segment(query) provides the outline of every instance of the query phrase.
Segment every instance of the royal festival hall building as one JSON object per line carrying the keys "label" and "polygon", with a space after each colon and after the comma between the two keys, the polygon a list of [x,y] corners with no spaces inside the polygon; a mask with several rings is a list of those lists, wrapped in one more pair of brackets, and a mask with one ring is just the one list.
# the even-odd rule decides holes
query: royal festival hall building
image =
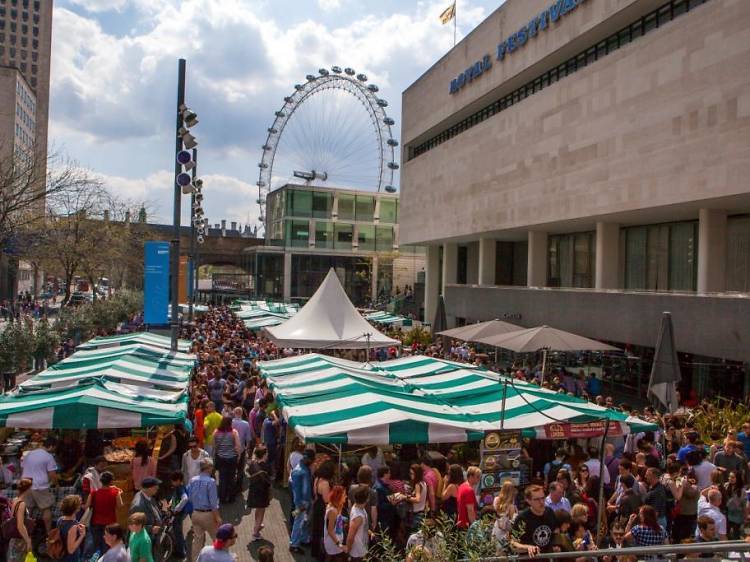
{"label": "royal festival hall building", "polygon": [[425,318],[432,320],[440,293],[444,295],[449,326],[496,318],[527,326],[546,324],[613,343],[642,358],[653,352],[662,312],[671,310],[683,376],[683,392],[693,389],[700,395],[729,389],[737,395],[750,391],[750,7],[749,0],[508,0],[403,92],[400,243],[427,246]]}

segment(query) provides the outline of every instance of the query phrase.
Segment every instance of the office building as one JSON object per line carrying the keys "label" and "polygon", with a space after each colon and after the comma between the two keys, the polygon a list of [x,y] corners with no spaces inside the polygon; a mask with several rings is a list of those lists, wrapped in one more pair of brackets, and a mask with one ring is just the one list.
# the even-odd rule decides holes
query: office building
{"label": "office building", "polygon": [[750,3],[745,0],[508,0],[403,92],[400,238],[403,244],[426,244],[426,318],[433,318],[439,294],[444,294],[449,325],[503,317],[525,326],[546,324],[610,342],[645,356],[655,345],[661,312],[671,310],[687,387],[701,394],[726,385],[750,391],[750,118]]}
{"label": "office building", "polygon": [[360,305],[379,299],[386,299],[397,292],[403,293],[407,285],[414,290],[424,270],[424,256],[421,248],[400,245],[398,237],[399,203],[398,196],[390,194],[289,184],[271,192],[266,199],[266,232],[264,245],[247,248],[245,267],[251,273],[253,290],[257,296],[295,300],[304,300],[311,297],[331,267],[336,270],[347,293],[355,304]]}

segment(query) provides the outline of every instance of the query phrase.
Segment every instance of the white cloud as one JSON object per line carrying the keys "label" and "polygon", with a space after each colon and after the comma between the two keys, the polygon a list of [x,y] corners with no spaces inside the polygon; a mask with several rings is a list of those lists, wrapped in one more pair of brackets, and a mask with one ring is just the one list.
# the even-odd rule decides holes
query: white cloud
{"label": "white cloud", "polygon": [[[53,37],[51,139],[64,146],[72,158],[82,160],[103,174],[116,192],[151,201],[161,221],[171,216],[172,194],[171,148],[173,144],[176,59],[183,56],[188,62],[188,102],[199,114],[201,123],[196,131],[200,144],[201,175],[206,182],[206,213],[213,222],[223,218],[244,223],[258,214],[255,182],[260,149],[271,121],[282,100],[305,75],[331,65],[350,66],[366,74],[381,87],[380,95],[390,102],[388,111],[400,127],[400,92],[452,46],[452,31],[441,25],[437,16],[445,7],[445,0],[434,0],[408,4],[409,11],[381,17],[368,15],[332,26],[308,19],[284,26],[262,11],[275,4],[240,0],[132,0],[70,0],[90,13],[59,7],[55,9]],[[121,10],[132,5],[149,25],[125,35],[107,33],[94,12]],[[459,3],[461,27],[473,28],[485,15],[484,9]],[[341,0],[318,0],[321,9],[337,9]],[[117,154],[132,164],[125,170]]]}
{"label": "white cloud", "polygon": [[98,12],[121,11],[127,4],[129,0],[70,0],[71,3],[80,7],[89,12],[98,13]]}
{"label": "white cloud", "polygon": [[321,10],[328,11],[334,10],[340,8],[341,4],[341,0],[318,0],[318,5]]}

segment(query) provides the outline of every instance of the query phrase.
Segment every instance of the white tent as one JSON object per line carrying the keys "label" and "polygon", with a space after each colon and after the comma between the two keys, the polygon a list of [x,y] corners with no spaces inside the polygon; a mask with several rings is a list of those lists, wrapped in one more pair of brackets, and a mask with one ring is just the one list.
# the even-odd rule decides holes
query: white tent
{"label": "white tent", "polygon": [[265,328],[265,331],[276,345],[283,347],[311,349],[364,349],[400,345],[399,341],[388,337],[378,331],[361,316],[350,301],[333,269],[331,269],[318,289],[305,306],[294,316],[279,326]]}

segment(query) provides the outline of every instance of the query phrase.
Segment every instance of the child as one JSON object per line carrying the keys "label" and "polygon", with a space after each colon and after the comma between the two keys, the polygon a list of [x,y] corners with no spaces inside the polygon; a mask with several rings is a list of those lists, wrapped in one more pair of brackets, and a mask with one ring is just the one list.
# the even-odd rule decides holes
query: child
{"label": "child", "polygon": [[152,551],[152,542],[150,537],[144,527],[146,522],[146,517],[144,513],[139,512],[131,514],[128,520],[128,528],[131,534],[130,535],[128,546],[130,557],[132,562],[154,562]]}
{"label": "child", "polygon": [[258,551],[258,562],[274,562],[274,550],[272,546],[262,546]]}

